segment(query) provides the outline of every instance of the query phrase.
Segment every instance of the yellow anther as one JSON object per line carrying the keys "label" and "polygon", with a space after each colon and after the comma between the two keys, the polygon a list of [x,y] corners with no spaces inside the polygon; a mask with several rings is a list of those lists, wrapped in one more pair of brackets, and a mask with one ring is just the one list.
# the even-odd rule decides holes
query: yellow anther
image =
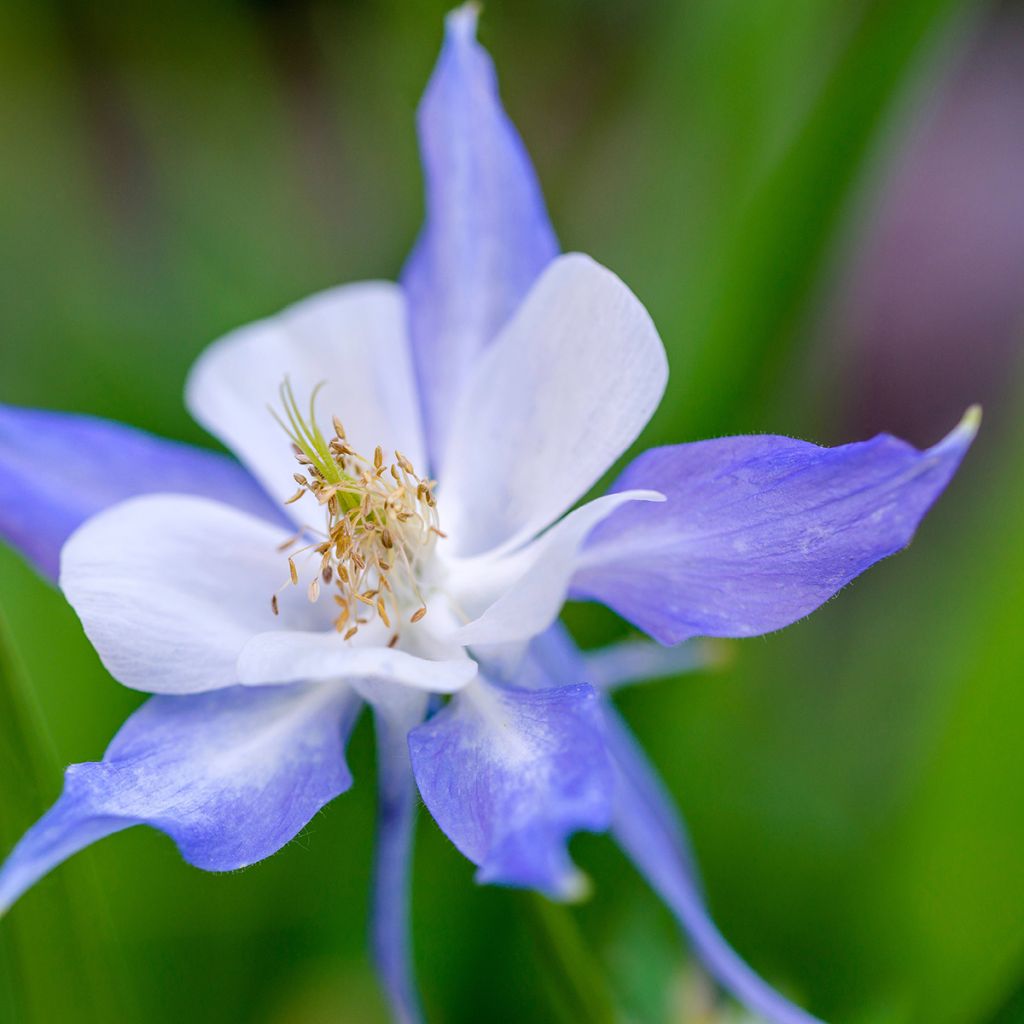
{"label": "yellow anther", "polygon": [[[301,413],[287,380],[280,389],[285,418],[279,420],[292,439],[297,461],[304,471],[292,474],[300,491],[289,501],[295,501],[308,492],[325,511],[327,520],[324,540],[295,552],[308,551],[319,556],[316,576],[307,589],[310,601],[318,600],[321,583],[335,588],[334,600],[341,609],[334,626],[340,633],[349,621],[354,601],[371,608],[388,629],[393,618],[418,623],[428,611],[419,586],[420,569],[429,550],[440,536],[432,481],[418,476],[409,458],[395,450],[395,461],[386,465],[382,446],[376,446],[369,460],[350,447],[339,417],[332,416],[334,436],[326,439],[315,421],[312,399],[308,419]],[[290,556],[288,573],[292,584],[298,584],[298,567]],[[343,635],[348,640],[367,619],[358,619]],[[298,540],[297,536],[281,547],[287,550]]]}

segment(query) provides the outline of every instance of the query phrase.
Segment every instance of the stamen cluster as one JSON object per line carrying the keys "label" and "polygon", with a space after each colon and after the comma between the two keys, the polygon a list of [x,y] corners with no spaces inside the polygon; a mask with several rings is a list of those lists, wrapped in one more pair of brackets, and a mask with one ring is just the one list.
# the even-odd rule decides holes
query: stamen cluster
{"label": "stamen cluster", "polygon": [[[285,504],[297,502],[308,492],[327,513],[326,532],[303,530],[281,547],[286,551],[312,532],[324,538],[292,552],[288,559],[289,579],[282,588],[300,583],[296,557],[305,552],[319,558],[318,571],[306,590],[311,603],[319,600],[323,587],[333,588],[333,600],[339,609],[333,625],[347,640],[355,636],[360,626],[377,617],[386,627],[395,629],[388,644],[397,644],[399,623],[412,605],[411,623],[419,622],[428,611],[418,580],[419,565],[437,537],[445,537],[438,525],[433,481],[420,477],[403,453],[394,451],[394,461],[386,462],[382,448],[377,446],[370,460],[350,447],[341,420],[332,416],[334,435],[327,440],[315,422],[314,405],[318,388],[311,397],[308,423],[301,415],[287,380],[280,390],[288,425],[278,418],[292,441],[296,459],[302,470],[293,474],[298,490]],[[273,611],[278,614],[277,593],[272,598]]]}

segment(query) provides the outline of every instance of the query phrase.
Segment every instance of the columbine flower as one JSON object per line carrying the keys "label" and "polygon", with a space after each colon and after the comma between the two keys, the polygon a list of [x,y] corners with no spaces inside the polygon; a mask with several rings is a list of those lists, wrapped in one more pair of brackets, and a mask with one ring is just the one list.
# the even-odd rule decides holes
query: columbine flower
{"label": "columbine flower", "polygon": [[[636,645],[584,657],[555,623],[566,596],[600,600],[665,646],[701,636],[745,637],[780,628],[809,613],[872,563],[900,549],[951,477],[977,428],[974,412],[941,443],[923,453],[889,436],[833,449],[775,436],[725,438],[652,450],[632,462],[609,494],[572,509],[639,434],[661,397],[668,376],[664,350],[646,310],[618,278],[583,255],[560,256],[528,158],[498,102],[492,65],[475,41],[475,10],[467,6],[449,17],[444,48],[419,113],[427,182],[427,222],[399,284],[355,284],[319,295],[212,345],[195,366],[187,386],[188,407],[239,461],[89,419],[9,408],[0,411],[0,528],[45,574],[58,579],[107,668],[124,685],[156,694],[122,728],[100,762],[69,767],[61,799],[18,844],[0,874],[0,909],[82,846],[131,825],[147,823],[171,835],[188,862],[211,871],[240,868],[274,853],[351,783],[343,748],[359,709],[369,703],[377,723],[381,795],[374,907],[375,953],[398,1020],[419,1019],[407,952],[406,891],[416,787],[440,827],[478,868],[479,881],[530,887],[562,900],[580,894],[583,884],[565,849],[570,833],[609,830],[672,910],[712,973],[754,1011],[783,1024],[813,1020],[758,979],[730,949],[706,914],[679,818],[606,695],[617,682],[683,667],[692,652]],[[61,464],[59,482],[38,469]]]}

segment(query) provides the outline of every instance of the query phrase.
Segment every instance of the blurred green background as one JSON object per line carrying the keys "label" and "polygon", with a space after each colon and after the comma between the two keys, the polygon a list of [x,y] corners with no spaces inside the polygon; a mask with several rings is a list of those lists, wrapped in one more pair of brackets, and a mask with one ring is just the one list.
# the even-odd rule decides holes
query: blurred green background
{"label": "blurred green background", "polygon": [[[1024,428],[1018,416],[1024,299],[1024,10],[1018,5],[932,0],[492,0],[480,34],[498,62],[505,100],[535,159],[564,247],[588,251],[618,271],[648,305],[669,349],[673,379],[644,443],[767,430],[835,444],[890,429],[921,445],[937,441],[976,399],[987,417],[974,451],[908,552],[882,564],[808,620],[780,634],[735,645],[725,668],[630,691],[620,701],[689,819],[715,913],[726,934],[758,970],[832,1024],[1010,1024],[1024,1019]],[[180,389],[189,363],[218,334],[335,282],[397,275],[423,210],[412,113],[439,47],[444,2],[4,0],[0,19],[0,401],[98,413],[192,442],[211,443],[184,413]],[[117,835],[55,872],[0,923],[0,1020],[24,1024],[138,1022],[313,1024],[386,1020],[364,946],[374,807],[372,735],[363,721],[349,751],[358,784],[277,857],[241,873],[215,877],[187,867],[164,836],[141,828]],[[138,697],[107,677],[61,598],[5,549],[0,552],[0,843],[5,851],[57,793],[64,764],[96,758]],[[523,895],[473,886],[471,869],[422,815],[415,875],[415,934],[422,989],[432,1022],[574,1020]],[[596,882],[594,900],[572,912],[583,948],[623,1021],[712,1021],[706,983],[690,969],[673,923],[606,839],[582,836],[573,848]],[[609,616],[578,606],[568,620],[584,643],[599,644],[623,632]]]}

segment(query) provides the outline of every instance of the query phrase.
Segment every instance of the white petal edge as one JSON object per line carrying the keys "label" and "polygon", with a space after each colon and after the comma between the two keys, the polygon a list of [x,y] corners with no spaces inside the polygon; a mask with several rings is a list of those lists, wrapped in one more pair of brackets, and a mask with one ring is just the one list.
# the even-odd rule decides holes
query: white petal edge
{"label": "white petal edge", "polygon": [[643,305],[617,276],[580,253],[558,257],[539,278],[510,322],[477,363],[453,413],[439,496],[441,522],[459,555],[469,556],[526,542],[574,504],[634,441],[658,405],[667,381],[668,367],[663,345]]}
{"label": "white petal edge", "polygon": [[314,628],[322,623],[329,628],[323,607],[309,605],[299,588],[291,588],[280,600],[281,615],[274,618],[270,598],[288,577],[287,561],[277,548],[289,533],[260,519],[209,499],[175,495],[148,495],[122,502],[86,521],[69,539],[62,550],[60,585],[107,669],[118,681],[132,688],[155,693],[186,694],[225,687],[239,683],[235,668],[239,652],[252,636],[272,628]]}
{"label": "white petal edge", "polygon": [[267,632],[252,638],[245,646],[238,659],[237,669],[240,682],[247,685],[259,685],[302,680],[341,679],[350,680],[363,679],[394,683],[436,693],[452,693],[471,682],[477,672],[476,664],[467,656],[443,660],[431,660],[384,646],[353,646],[335,632]]}
{"label": "white petal edge", "polygon": [[[335,414],[341,419],[353,448],[369,458],[378,444],[388,453],[398,448],[422,473],[426,472],[419,405],[408,343],[405,302],[399,286],[386,282],[364,282],[340,287],[314,295],[270,317],[238,329],[208,347],[193,366],[186,387],[186,402],[194,417],[238,456],[274,498],[282,502],[296,490],[292,476],[297,468],[287,434],[270,413],[268,406],[282,416],[279,387],[287,376],[300,407],[305,414],[313,389],[324,382],[316,403],[319,421],[326,428]],[[287,508],[298,521],[315,510],[302,501]]]}
{"label": "white petal edge", "polygon": [[633,490],[604,495],[576,509],[530,544],[511,555],[464,560],[450,567],[449,578],[457,603],[469,608],[485,608],[475,619],[457,630],[452,639],[464,645],[492,645],[524,642],[544,631],[556,620],[563,604],[578,561],[580,549],[586,537],[596,525],[625,503],[632,501],[665,501],[664,496],[654,491]]}

